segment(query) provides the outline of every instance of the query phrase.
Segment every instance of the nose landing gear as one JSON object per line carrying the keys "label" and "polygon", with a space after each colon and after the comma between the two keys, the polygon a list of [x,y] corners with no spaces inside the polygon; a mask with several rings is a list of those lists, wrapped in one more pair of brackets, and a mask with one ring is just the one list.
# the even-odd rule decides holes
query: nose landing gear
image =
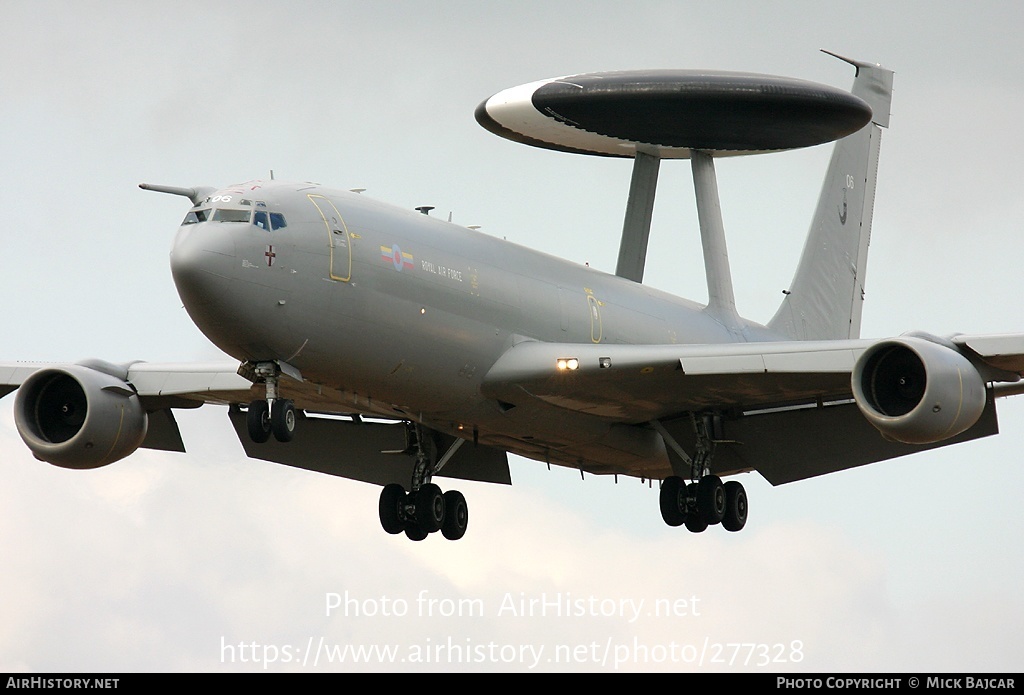
{"label": "nose landing gear", "polygon": [[274,362],[261,362],[251,367],[249,371],[254,382],[262,381],[266,384],[267,400],[254,400],[249,405],[247,413],[247,429],[251,440],[256,443],[263,443],[269,440],[271,433],[278,442],[288,442],[293,439],[298,417],[292,400],[278,398],[278,384],[282,369]]}

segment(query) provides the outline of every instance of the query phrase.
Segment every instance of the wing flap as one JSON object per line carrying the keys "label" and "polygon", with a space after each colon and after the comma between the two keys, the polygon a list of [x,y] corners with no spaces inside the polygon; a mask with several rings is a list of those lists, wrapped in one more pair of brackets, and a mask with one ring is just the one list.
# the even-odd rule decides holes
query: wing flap
{"label": "wing flap", "polygon": [[146,436],[141,446],[143,448],[184,453],[186,450],[174,414],[169,408],[152,411],[148,415],[148,424]]}
{"label": "wing flap", "polygon": [[[721,476],[755,469],[774,486],[996,434],[998,427],[994,403],[990,398],[977,424],[956,437],[927,445],[911,445],[888,440],[869,424],[853,403],[761,413],[723,420],[720,424],[721,441],[716,442],[713,459],[713,471]],[[662,423],[685,449],[692,451],[695,444],[692,424],[688,417]]]}
{"label": "wing flap", "polygon": [[[406,447],[405,430],[403,424],[363,421],[359,422],[334,419],[306,418],[300,424],[301,436],[285,444],[272,440],[258,444],[250,440],[246,424],[246,413],[232,407],[229,411],[230,420],[248,457],[379,485],[398,483],[407,486],[412,476],[414,461],[411,456],[382,453],[386,451],[401,451]],[[486,446],[475,446],[471,443],[460,447],[438,475],[448,477],[511,485],[506,452]],[[454,437],[439,434],[442,451],[454,441]]]}

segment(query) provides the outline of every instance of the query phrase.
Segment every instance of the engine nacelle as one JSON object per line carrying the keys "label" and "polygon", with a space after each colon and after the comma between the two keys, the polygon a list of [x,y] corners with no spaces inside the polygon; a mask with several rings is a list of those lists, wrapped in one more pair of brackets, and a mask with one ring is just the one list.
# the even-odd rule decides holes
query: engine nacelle
{"label": "engine nacelle", "polygon": [[978,421],[986,404],[986,390],[984,381],[974,366],[955,349],[922,338],[906,336],[900,338],[882,341],[868,349],[857,361],[852,374],[852,388],[857,405],[865,417],[887,438],[909,444],[926,444],[941,441],[962,433]]}
{"label": "engine nacelle", "polygon": [[144,441],[148,426],[148,417],[136,393],[122,378],[82,365],[72,365],[43,369],[31,375],[19,388],[15,402],[15,421],[19,433],[36,458],[64,468],[81,469],[97,468],[112,463],[133,453]]}

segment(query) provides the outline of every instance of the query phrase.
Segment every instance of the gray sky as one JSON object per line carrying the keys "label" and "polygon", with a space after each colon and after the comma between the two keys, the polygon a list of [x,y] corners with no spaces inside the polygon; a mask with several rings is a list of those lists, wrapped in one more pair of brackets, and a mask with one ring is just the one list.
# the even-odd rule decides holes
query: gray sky
{"label": "gray sky", "polygon": [[[883,136],[863,335],[880,337],[917,329],[939,333],[1024,331],[1019,273],[1024,209],[1016,164],[1024,151],[1023,11],[1010,3],[963,3],[417,2],[7,2],[0,30],[0,176],[3,317],[0,360],[195,360],[219,355],[185,316],[171,281],[166,256],[185,201],[137,190],[138,182],[218,186],[259,177],[316,181],[410,207],[427,204],[485,232],[613,271],[630,171],[629,163],[534,150],[499,139],[478,127],[471,114],[479,101],[508,86],[567,73],[636,68],[706,68],[773,73],[850,87],[853,69],[817,51],[822,47],[896,70],[892,126]],[[34,461],[13,429],[12,396],[0,404],[0,671],[227,670],[262,668],[252,657],[277,657],[272,670],[584,670],[1019,671],[1024,529],[1015,510],[1023,486],[1024,402],[1001,401],[1001,436],[774,489],[755,475],[744,477],[753,509],[745,532],[693,535],[660,522],[656,490],[625,479],[618,484],[515,459],[512,489],[465,482],[473,523],[459,544],[432,537],[418,545],[382,532],[376,518],[378,488],[245,459],[221,408],[180,415],[189,455],[139,452],[107,468],[79,474]],[[795,267],[829,152],[826,148],[719,162],[718,175],[740,312],[762,322],[771,316]],[[688,165],[663,165],[647,272],[649,284],[703,302],[706,294]],[[395,646],[396,654],[359,663],[301,663],[308,645]],[[559,600],[584,616],[515,616],[508,601]],[[328,596],[348,593],[364,616],[324,611]]]}

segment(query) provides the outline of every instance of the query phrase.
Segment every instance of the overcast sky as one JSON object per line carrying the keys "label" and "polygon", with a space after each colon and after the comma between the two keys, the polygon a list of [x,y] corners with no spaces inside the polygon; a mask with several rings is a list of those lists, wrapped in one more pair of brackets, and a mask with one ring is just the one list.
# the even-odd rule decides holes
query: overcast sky
{"label": "overcast sky", "polygon": [[[891,126],[883,136],[863,335],[877,338],[917,329],[940,333],[1024,331],[1020,274],[1024,97],[1023,9],[1003,2],[515,2],[0,2],[0,257],[3,322],[0,360],[196,360],[219,356],[181,309],[166,258],[187,201],[138,190],[138,182],[218,186],[261,177],[317,181],[405,206],[432,205],[456,222],[612,272],[630,173],[630,163],[537,150],[496,138],[474,123],[474,106],[500,89],[542,78],[589,71],[653,68],[705,68],[782,74],[849,88],[853,68],[817,51],[821,47],[896,70]],[[461,483],[472,513],[468,535],[456,544],[434,535],[420,544],[384,534],[377,520],[377,487],[245,459],[222,408],[179,415],[189,454],[138,453],[104,470],[68,472],[34,460],[15,432],[9,396],[0,407],[0,671],[246,670],[277,657],[268,670],[531,670],[1020,671],[1024,528],[1017,509],[1023,485],[1024,399],[1002,401],[999,437],[773,489],[755,474],[744,477],[752,512],[745,532],[692,534],[662,524],[654,490],[632,480],[602,480],[513,458],[513,488]],[[739,311],[759,322],[770,318],[795,267],[829,154],[828,148],[719,162],[718,174]],[[667,162],[662,168],[646,280],[655,287],[705,302],[706,293],[688,164]],[[393,649],[361,663],[303,659],[321,645]],[[528,615],[519,607],[542,601],[568,603],[573,616]]]}

